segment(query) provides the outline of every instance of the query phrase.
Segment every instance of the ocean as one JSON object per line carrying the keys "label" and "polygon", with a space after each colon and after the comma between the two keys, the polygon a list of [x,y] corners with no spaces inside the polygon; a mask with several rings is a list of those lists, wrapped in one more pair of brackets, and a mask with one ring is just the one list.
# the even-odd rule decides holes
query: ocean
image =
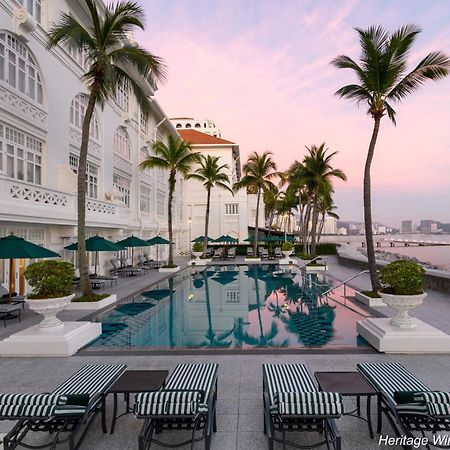
{"label": "ocean", "polygon": [[[436,246],[414,246],[406,247],[400,243],[395,243],[395,247],[390,247],[389,239],[408,239],[420,241],[445,242],[450,242],[450,235],[411,234],[400,234],[396,235],[374,235],[374,243],[379,242],[383,251],[416,258],[422,262],[441,267],[450,272],[450,245]],[[365,241],[365,236],[322,236],[321,242],[327,242],[350,243],[357,247],[361,247],[361,243]]]}

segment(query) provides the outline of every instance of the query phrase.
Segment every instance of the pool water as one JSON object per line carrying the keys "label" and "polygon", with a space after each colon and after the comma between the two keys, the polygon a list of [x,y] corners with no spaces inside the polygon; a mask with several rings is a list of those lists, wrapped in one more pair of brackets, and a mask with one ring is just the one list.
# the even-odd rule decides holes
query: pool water
{"label": "pool water", "polygon": [[188,269],[153,286],[96,319],[102,323],[102,335],[89,346],[115,349],[190,349],[205,348],[228,349],[330,347],[354,347],[365,344],[356,336],[356,321],[362,319],[365,314],[345,307],[342,303],[320,295],[330,287],[323,276],[315,274],[302,274],[281,269],[276,265],[239,265],[209,267],[203,270]]}

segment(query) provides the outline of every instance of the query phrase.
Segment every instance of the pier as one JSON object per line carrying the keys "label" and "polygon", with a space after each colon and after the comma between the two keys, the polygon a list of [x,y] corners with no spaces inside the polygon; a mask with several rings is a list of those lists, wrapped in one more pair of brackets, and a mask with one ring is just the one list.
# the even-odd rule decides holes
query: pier
{"label": "pier", "polygon": [[392,245],[390,246],[393,247],[397,244],[401,245],[402,243],[405,247],[414,246],[450,246],[450,241],[430,241],[409,239],[391,238],[387,238],[389,239],[384,239],[381,241],[388,242]]}

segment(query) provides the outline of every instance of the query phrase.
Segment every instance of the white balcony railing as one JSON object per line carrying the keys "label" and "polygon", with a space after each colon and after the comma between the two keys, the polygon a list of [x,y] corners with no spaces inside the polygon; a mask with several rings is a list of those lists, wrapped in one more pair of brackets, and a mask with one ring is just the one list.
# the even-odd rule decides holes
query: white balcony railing
{"label": "white balcony railing", "polygon": [[[0,175],[0,215],[12,215],[18,220],[30,221],[34,218],[46,219],[50,221],[62,221],[76,224],[77,196],[71,193],[67,193],[7,178]],[[119,205],[94,199],[86,199],[86,217],[88,221],[102,225],[114,225],[118,226],[127,225],[131,214],[130,210]]]}

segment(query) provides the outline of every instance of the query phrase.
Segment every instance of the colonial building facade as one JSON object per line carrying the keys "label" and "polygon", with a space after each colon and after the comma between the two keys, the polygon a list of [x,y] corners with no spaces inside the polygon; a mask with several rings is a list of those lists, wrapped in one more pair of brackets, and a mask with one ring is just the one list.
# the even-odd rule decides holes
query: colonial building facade
{"label": "colonial building facade", "polygon": [[[82,22],[89,16],[84,2],[76,0],[0,0],[0,235],[14,233],[62,253],[64,246],[76,239],[76,213],[77,171],[82,124],[87,98],[87,91],[81,77],[85,70],[83,56],[61,46],[49,51],[46,47],[47,39],[46,34],[52,23],[57,21],[62,11],[68,12]],[[87,171],[87,219],[88,235],[99,234],[114,241],[133,233],[146,238],[167,232],[167,175],[161,170],[140,171],[138,163],[148,155],[155,140],[165,140],[169,135],[178,136],[175,129],[154,98],[149,118],[142,114],[134,97],[125,86],[120,86],[116,99],[106,102],[103,108],[96,107],[91,127]],[[188,247],[183,181],[178,180],[174,203],[174,226],[176,251]],[[145,88],[149,96],[154,96],[152,85]],[[7,268],[1,267],[0,276],[5,277]],[[70,252],[63,252],[67,259],[73,256]]]}

